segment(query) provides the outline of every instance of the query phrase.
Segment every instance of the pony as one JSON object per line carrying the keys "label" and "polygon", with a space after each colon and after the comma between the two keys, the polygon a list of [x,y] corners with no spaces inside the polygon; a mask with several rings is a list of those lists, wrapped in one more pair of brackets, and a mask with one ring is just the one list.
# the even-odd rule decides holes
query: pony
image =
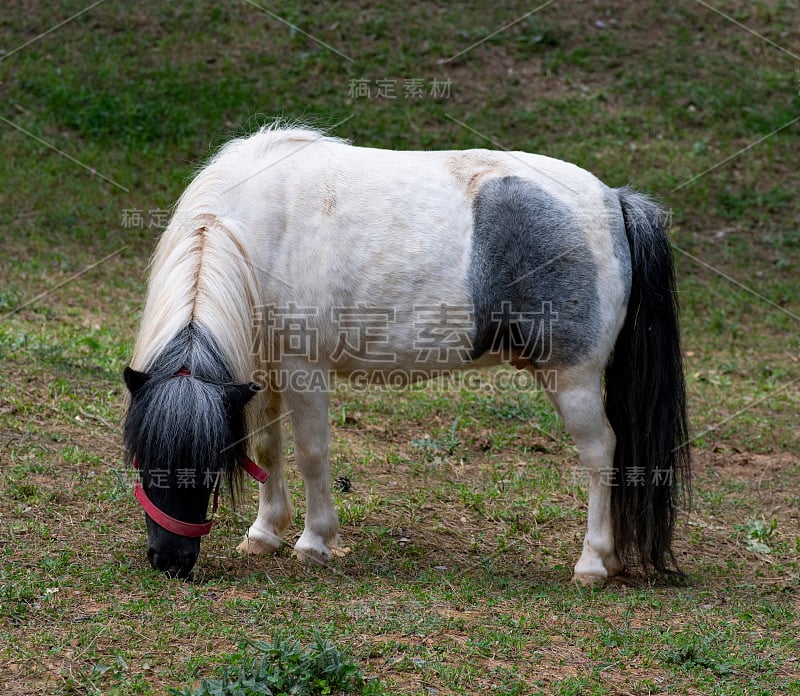
{"label": "pony", "polygon": [[185,189],[155,250],[140,330],[124,378],[129,392],[123,432],[127,461],[138,468],[136,494],[145,509],[149,561],[155,569],[181,577],[189,575],[198,557],[201,537],[209,531],[208,508],[224,479],[235,497],[245,470],[260,478],[258,514],[237,550],[246,555],[278,551],[293,515],[284,473],[282,419],[292,421],[296,462],[306,487],[305,527],[293,549],[302,560],[329,564],[338,542],[338,516],[330,494],[328,392],[335,376],[396,385],[474,367],[510,364],[533,373],[546,390],[577,448],[581,468],[588,472],[588,520],[582,549],[573,571],[576,583],[596,585],[634,565],[663,576],[681,573],[672,547],[677,517],[690,492],[690,454],[674,266],[665,213],[651,198],[630,188],[611,188],[578,166],[542,155],[505,151],[397,151],[360,147],[313,129],[275,125],[225,144]]}

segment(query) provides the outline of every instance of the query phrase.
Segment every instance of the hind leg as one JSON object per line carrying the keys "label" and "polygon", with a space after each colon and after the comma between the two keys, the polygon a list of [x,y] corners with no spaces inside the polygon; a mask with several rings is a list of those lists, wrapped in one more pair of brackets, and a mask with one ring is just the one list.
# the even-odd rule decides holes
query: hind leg
{"label": "hind leg", "polygon": [[316,392],[292,393],[287,396],[287,405],[291,414],[295,440],[295,456],[297,465],[304,480],[306,495],[306,515],[304,531],[295,545],[295,552],[301,560],[323,564],[329,563],[332,556],[330,547],[338,545],[338,516],[330,493],[328,447],[329,442],[328,399],[327,393]]}
{"label": "hind leg", "polygon": [[252,436],[257,462],[268,471],[269,475],[266,481],[259,485],[259,505],[257,517],[237,549],[240,553],[255,554],[264,554],[276,552],[282,544],[281,535],[289,526],[292,516],[292,508],[284,471],[283,452],[283,442],[281,422],[281,394],[274,390],[268,397],[268,403],[264,414],[265,425]]}
{"label": "hind leg", "polygon": [[623,569],[615,547],[612,521],[611,498],[611,486],[615,483],[613,479],[613,460],[616,438],[606,418],[602,394],[600,372],[592,368],[584,367],[558,371],[557,390],[550,395],[578,449],[581,468],[587,471],[589,477],[587,530],[583,544],[582,552],[574,570],[574,581],[585,586],[600,584]]}

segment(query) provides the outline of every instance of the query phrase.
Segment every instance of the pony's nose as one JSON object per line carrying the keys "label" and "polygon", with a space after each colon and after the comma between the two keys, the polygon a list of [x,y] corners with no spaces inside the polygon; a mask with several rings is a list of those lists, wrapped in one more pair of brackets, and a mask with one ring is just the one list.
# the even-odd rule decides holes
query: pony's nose
{"label": "pony's nose", "polygon": [[197,558],[197,554],[191,553],[157,553],[154,548],[149,548],[147,555],[149,561],[153,569],[160,571],[170,577],[185,578],[189,576],[195,563]]}

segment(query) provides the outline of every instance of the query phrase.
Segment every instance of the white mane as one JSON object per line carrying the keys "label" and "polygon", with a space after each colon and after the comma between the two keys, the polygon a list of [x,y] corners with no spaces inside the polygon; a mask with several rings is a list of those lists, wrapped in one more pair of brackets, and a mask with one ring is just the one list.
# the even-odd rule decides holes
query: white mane
{"label": "white mane", "polygon": [[170,340],[191,321],[203,325],[216,337],[237,378],[246,379],[254,369],[245,359],[252,354],[253,312],[259,297],[258,279],[248,254],[247,234],[239,215],[246,187],[240,185],[267,168],[277,158],[285,156],[276,151],[288,143],[347,142],[307,127],[286,127],[278,122],[264,127],[249,137],[234,139],[223,146],[198,173],[177,202],[172,218],[157,247],[151,262],[151,276],[146,304],[131,363],[135,369],[146,371]]}

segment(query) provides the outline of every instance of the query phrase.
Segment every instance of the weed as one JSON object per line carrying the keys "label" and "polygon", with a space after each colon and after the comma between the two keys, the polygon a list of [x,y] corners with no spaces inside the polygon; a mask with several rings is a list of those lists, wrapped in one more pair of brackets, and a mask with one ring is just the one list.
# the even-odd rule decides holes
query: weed
{"label": "weed", "polygon": [[248,653],[235,654],[228,658],[231,663],[220,668],[220,678],[203,680],[197,689],[170,689],[169,693],[175,696],[255,696],[259,694],[266,696],[320,696],[326,694],[345,693],[376,694],[375,685],[365,681],[363,674],[349,657],[317,633],[311,644],[303,647],[298,639],[276,633],[271,641],[249,641],[242,646],[242,650],[249,649]]}
{"label": "weed", "polygon": [[456,435],[459,419],[457,416],[454,420],[448,430],[437,438],[432,438],[427,435],[412,440],[412,445],[428,457],[432,459],[437,456],[453,456],[456,450],[461,444],[461,439]]}
{"label": "weed", "polygon": [[770,540],[777,528],[778,524],[776,519],[771,520],[768,524],[764,519],[751,519],[744,524],[735,526],[735,530],[743,534],[745,547],[754,553],[769,554],[772,550],[767,542]]}
{"label": "weed", "polygon": [[710,669],[719,676],[730,674],[733,670],[733,663],[728,659],[723,659],[714,636],[681,638],[681,644],[666,651],[664,657],[664,661],[669,664],[673,664],[688,668],[704,667]]}

